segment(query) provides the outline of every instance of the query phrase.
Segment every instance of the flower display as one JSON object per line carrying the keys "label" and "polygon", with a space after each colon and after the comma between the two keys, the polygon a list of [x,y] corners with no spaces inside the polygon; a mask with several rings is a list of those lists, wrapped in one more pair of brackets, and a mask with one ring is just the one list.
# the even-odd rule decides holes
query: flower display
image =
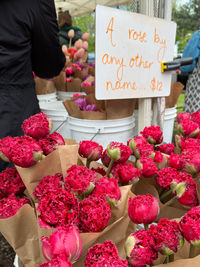
{"label": "flower display", "polygon": [[97,176],[94,171],[88,169],[87,167],[83,166],[72,165],[67,171],[67,176],[64,178],[65,186],[69,187],[71,192],[78,196],[86,196],[91,193],[95,186],[95,181],[97,178]]}
{"label": "flower display", "polygon": [[121,192],[118,184],[116,180],[113,178],[101,177],[103,178],[98,179],[96,183],[95,182],[95,187],[92,193],[92,196],[98,197],[105,196],[109,204],[113,205],[112,204],[116,205],[118,200],[121,198]]}
{"label": "flower display", "polygon": [[14,194],[12,194],[7,197],[1,199],[0,202],[0,219],[5,219],[15,215],[17,212],[23,205],[28,204],[29,204],[29,202],[28,198],[24,197],[20,199],[21,198],[17,198]]}
{"label": "flower display", "polygon": [[152,125],[153,126],[146,127],[139,133],[151,144],[158,144],[162,143],[163,139],[163,134],[161,130],[160,131],[160,126],[156,126]]}
{"label": "flower display", "polygon": [[135,233],[132,233],[127,239],[125,245],[125,250],[128,261],[130,265],[130,266],[137,267],[143,267],[147,265],[153,265],[154,261],[158,258],[158,253],[149,245],[154,241],[150,240],[152,239],[148,232],[145,230],[140,230]]}
{"label": "flower display", "polygon": [[36,139],[42,138],[49,134],[51,131],[52,127],[52,123],[50,119],[42,112],[38,113],[25,120],[24,121],[22,125],[22,129],[26,135],[30,136]]}
{"label": "flower display", "polygon": [[164,168],[162,168],[162,169],[158,171],[158,174],[156,178],[156,181],[158,185],[167,190],[171,189],[170,188],[170,186],[174,178],[176,178],[179,174],[179,172],[175,169],[168,167]]}
{"label": "flower display", "polygon": [[129,216],[134,223],[138,224],[142,223],[145,224],[149,224],[153,222],[157,217],[159,213],[160,210],[158,201],[156,198],[149,194],[145,194],[147,195],[138,195],[133,198],[129,198],[128,207],[128,212]]}
{"label": "flower display", "polygon": [[115,178],[120,183],[124,185],[130,184],[134,184],[138,182],[141,177],[141,170],[140,170],[136,168],[130,163],[126,163],[120,164],[122,163],[116,163],[118,164],[114,164],[112,168],[111,173]]}
{"label": "flower display", "polygon": [[103,149],[103,147],[96,142],[92,141],[87,141],[87,140],[85,141],[81,141],[79,144],[79,154],[81,157],[86,158],[90,161],[96,161],[100,159],[102,155]]}
{"label": "flower display", "polygon": [[198,124],[194,122],[189,119],[183,119],[185,120],[181,120],[179,124],[178,123],[177,128],[180,133],[181,134],[185,137],[194,137],[198,135],[199,131],[199,126]]}
{"label": "flower display", "polygon": [[51,153],[59,147],[57,146],[61,146],[66,144],[65,143],[63,136],[56,132],[55,132],[51,134],[42,139],[38,139],[40,140],[38,141],[43,151],[44,155],[46,155],[46,156]]}
{"label": "flower display", "polygon": [[164,255],[171,255],[175,253],[181,248],[182,248],[184,241],[184,239],[180,230],[179,225],[175,220],[171,220],[164,218],[162,218],[158,223],[157,225],[151,225],[149,229],[149,234],[152,236],[153,240],[152,247],[158,252],[159,252]]}
{"label": "flower display", "polygon": [[72,194],[68,192],[67,193],[64,189],[60,189],[56,191],[58,192],[49,193],[41,198],[41,199],[37,208],[40,214],[39,216],[40,222],[43,226],[50,227],[56,227],[68,224],[74,223],[76,224],[78,220],[79,207],[79,203],[77,198]]}
{"label": "flower display", "polygon": [[19,194],[25,191],[25,186],[16,168],[15,167],[13,168],[8,168],[1,173],[0,174],[0,190],[3,194],[7,195],[14,194]]}
{"label": "flower display", "polygon": [[168,166],[175,169],[180,170],[182,170],[184,166],[184,160],[182,155],[176,154],[171,154],[168,159]]}
{"label": "flower display", "polygon": [[69,260],[69,259],[65,257],[65,256],[61,254],[61,255],[58,256],[51,260],[46,262],[47,263],[43,263],[37,266],[38,267],[73,267],[73,266]]}
{"label": "flower display", "polygon": [[191,115],[190,114],[186,112],[187,113],[178,113],[177,116],[177,122],[181,123],[179,122],[186,119],[190,119]]}
{"label": "flower display", "polygon": [[[94,245],[93,247],[89,248],[88,252],[85,259],[85,267],[101,267],[105,266],[112,267],[116,266],[117,267],[119,266],[124,267],[128,267],[128,264],[126,260],[120,260],[117,249],[115,245],[112,241],[108,240],[107,240],[102,244],[99,243]],[[115,261],[116,264],[117,262],[117,265],[113,265]]]}
{"label": "flower display", "polygon": [[116,142],[112,142],[108,145],[107,150],[107,154],[109,158],[117,162],[118,163],[123,163],[127,161],[132,153],[132,150],[127,146],[121,143]]}
{"label": "flower display", "polygon": [[101,232],[107,225],[110,219],[111,215],[111,209],[109,205],[107,203],[105,198],[103,197],[99,198],[101,197],[88,196],[90,197],[84,199],[84,200],[80,201],[79,223],[79,229],[83,232]]}
{"label": "flower display", "polygon": [[196,206],[198,207],[194,207],[184,215],[181,219],[179,223],[181,231],[183,234],[185,239],[190,243],[195,246],[200,246],[200,206]]}
{"label": "flower display", "polygon": [[39,184],[36,186],[34,191],[33,194],[36,198],[40,199],[44,196],[50,193],[57,192],[58,192],[59,189],[62,189],[62,182],[63,178],[61,174],[58,173],[52,176],[47,176],[43,177]]}
{"label": "flower display", "polygon": [[69,259],[71,263],[75,263],[80,257],[82,252],[82,241],[80,237],[80,235],[76,226],[72,225],[64,228],[58,228],[57,231],[52,233],[49,238],[47,237],[42,236],[42,251],[44,256],[46,260],[50,260],[60,255],[60,254],[64,255]]}
{"label": "flower display", "polygon": [[156,165],[152,159],[150,158],[145,157],[141,157],[141,158],[137,160],[136,165],[136,167],[140,169],[142,173],[143,176],[149,178],[153,177],[157,174],[158,170],[157,166]]}
{"label": "flower display", "polygon": [[170,143],[166,143],[168,144],[164,144],[157,146],[156,145],[156,150],[168,155],[171,155],[174,151],[174,146],[173,142],[172,144]]}

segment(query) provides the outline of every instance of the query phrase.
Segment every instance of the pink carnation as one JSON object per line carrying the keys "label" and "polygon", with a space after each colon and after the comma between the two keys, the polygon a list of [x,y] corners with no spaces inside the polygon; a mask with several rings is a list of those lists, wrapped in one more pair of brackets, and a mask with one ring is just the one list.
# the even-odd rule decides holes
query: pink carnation
{"label": "pink carnation", "polygon": [[8,168],[1,173],[0,174],[0,190],[3,194],[7,195],[14,194],[19,194],[25,191],[25,186],[16,168]]}
{"label": "pink carnation", "polygon": [[160,131],[160,126],[155,126],[153,125],[149,127],[145,127],[143,131],[140,132],[141,135],[151,144],[158,144],[162,143],[163,139],[163,134],[161,130]]}
{"label": "pink carnation", "polygon": [[194,122],[189,119],[187,119],[180,121],[180,122],[177,126],[178,131],[185,137],[194,137],[198,135],[199,131],[199,126],[198,124]]}
{"label": "pink carnation", "polygon": [[79,224],[79,229],[83,232],[101,232],[107,225],[111,217],[111,209],[109,205],[107,204],[106,199],[102,197],[102,198],[90,196],[90,197],[86,198],[80,202]]}
{"label": "pink carnation", "polygon": [[141,177],[141,170],[140,170],[136,168],[130,163],[124,163],[122,164],[120,163],[113,165],[111,172],[111,173],[115,178],[115,179],[119,181],[119,183],[126,185],[129,184],[134,184],[138,182]]}
{"label": "pink carnation", "polygon": [[29,202],[28,198],[24,197],[20,199],[21,198],[17,198],[14,194],[12,194],[7,197],[0,200],[0,219],[3,219],[8,218],[14,216],[21,207],[26,204],[29,204]]}
{"label": "pink carnation", "polygon": [[176,154],[171,154],[169,158],[168,159],[168,166],[170,167],[178,170],[182,170],[184,166],[184,160],[182,155]]}
{"label": "pink carnation", "polygon": [[149,178],[153,177],[157,174],[158,170],[157,166],[156,165],[151,158],[141,157],[141,158],[137,160],[136,167],[140,169],[142,171],[142,175],[147,178]]}
{"label": "pink carnation", "polygon": [[171,220],[164,218],[162,218],[158,223],[157,225],[151,225],[149,229],[149,233],[153,239],[152,246],[157,252],[159,252],[164,255],[170,255],[175,253],[183,246],[184,240],[180,230],[179,225],[175,220]]}
{"label": "pink carnation", "polygon": [[24,121],[22,125],[22,129],[26,135],[30,136],[37,139],[42,138],[49,134],[52,128],[52,123],[50,119],[42,112],[32,116]]}
{"label": "pink carnation", "polygon": [[165,154],[171,155],[174,151],[174,144],[172,143],[173,144],[169,143],[166,143],[168,144],[164,144],[157,146],[156,145],[156,150],[161,152]]}
{"label": "pink carnation", "polygon": [[136,232],[131,234],[127,239],[125,245],[125,249],[127,258],[130,265],[130,266],[137,267],[143,267],[147,265],[153,265],[154,261],[158,258],[158,254],[150,245],[153,241],[152,242],[152,238],[147,231],[143,230],[140,230]]}
{"label": "pink carnation", "polygon": [[158,185],[167,190],[171,189],[170,188],[171,183],[174,178],[178,177],[179,173],[177,170],[169,167],[165,167],[167,168],[162,168],[161,171],[160,169],[156,178],[156,181]]}
{"label": "pink carnation", "polygon": [[98,179],[96,183],[95,184],[95,188],[92,193],[92,196],[98,197],[105,196],[108,202],[108,204],[116,204],[119,199],[120,201],[121,196],[121,192],[118,184],[117,181],[113,178],[101,177],[103,178]]}
{"label": "pink carnation", "polygon": [[191,115],[188,113],[178,113],[177,116],[177,122],[181,123],[179,122],[186,119],[190,119],[190,117]]}
{"label": "pink carnation", "polygon": [[97,176],[94,171],[88,169],[87,167],[83,166],[72,165],[67,171],[67,176],[64,178],[65,186],[69,187],[71,192],[76,194],[78,196],[85,196],[89,194],[94,188],[95,181],[97,178]]}
{"label": "pink carnation", "polygon": [[55,132],[51,134],[42,139],[41,139],[38,141],[43,151],[44,155],[47,155],[51,153],[59,147],[57,146],[61,146],[66,144],[65,143],[64,139],[59,133]]}
{"label": "pink carnation", "polygon": [[44,196],[45,196],[50,193],[58,192],[58,190],[62,188],[62,181],[63,179],[62,174],[56,173],[58,174],[56,174],[52,176],[47,176],[43,177],[39,184],[36,187],[33,193],[33,194],[36,198],[40,199]]}
{"label": "pink carnation", "polygon": [[77,198],[72,194],[68,192],[67,193],[64,189],[60,189],[56,192],[48,193],[48,194],[42,197],[40,201],[37,209],[40,213],[39,219],[40,219],[42,223],[46,224],[52,227],[56,227],[61,226],[68,224],[77,223],[78,219],[79,209],[79,203]]}
{"label": "pink carnation", "polygon": [[43,263],[37,266],[38,267],[73,267],[73,266],[66,256],[65,256],[61,254],[62,255],[59,255],[53,259],[49,261],[48,261],[45,263]]}
{"label": "pink carnation", "polygon": [[85,141],[81,141],[79,145],[79,155],[84,158],[86,158],[90,161],[96,161],[100,159],[102,155],[103,149],[103,147],[97,143],[93,141],[89,141],[87,140]]}

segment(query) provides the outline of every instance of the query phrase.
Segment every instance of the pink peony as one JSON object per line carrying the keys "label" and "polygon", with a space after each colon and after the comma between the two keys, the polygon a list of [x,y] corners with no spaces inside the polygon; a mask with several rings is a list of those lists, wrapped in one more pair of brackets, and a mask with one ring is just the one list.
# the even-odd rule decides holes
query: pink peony
{"label": "pink peony", "polygon": [[65,143],[64,139],[59,133],[55,132],[51,134],[42,139],[38,139],[40,140],[38,141],[43,151],[44,155],[47,155],[51,153],[59,147],[57,146],[61,146],[66,144]]}
{"label": "pink peony", "polygon": [[165,167],[167,168],[162,168],[161,171],[160,169],[156,178],[156,181],[159,186],[167,190],[171,189],[170,188],[170,186],[174,178],[178,177],[179,173],[177,170],[169,167]]}
{"label": "pink peony", "polygon": [[199,126],[198,124],[194,122],[189,119],[187,119],[180,121],[180,122],[177,126],[177,128],[180,133],[181,134],[185,137],[194,137],[198,135],[199,131]]}
{"label": "pink peony", "polygon": [[[93,246],[94,247],[89,248],[88,252],[85,259],[85,267],[101,267],[105,266],[110,267],[128,267],[127,261],[125,260],[120,260],[117,249],[114,243],[111,242],[113,241],[107,240],[102,244],[98,243]],[[114,265],[112,264],[116,263],[116,265]]]}
{"label": "pink peony", "polygon": [[79,224],[79,229],[83,232],[101,232],[107,225],[111,217],[111,209],[109,205],[107,203],[105,198],[95,197],[91,196],[87,198],[86,198],[80,202]]}
{"label": "pink peony", "polygon": [[29,204],[29,202],[28,198],[24,197],[20,199],[21,198],[17,198],[14,194],[12,194],[7,197],[0,200],[0,219],[5,219],[14,216],[21,207],[26,204]]}
{"label": "pink peony", "polygon": [[157,217],[160,211],[158,200],[156,198],[149,194],[145,194],[147,195],[138,195],[133,198],[134,199],[129,198],[128,207],[128,212],[129,216],[134,223],[138,224],[142,223],[145,224],[149,224],[153,222]]}
{"label": "pink peony", "polygon": [[50,193],[57,192],[58,192],[58,190],[62,188],[62,181],[63,179],[62,174],[56,173],[58,174],[56,174],[52,176],[47,176],[43,177],[39,184],[36,186],[34,191],[33,194],[36,198],[40,199],[44,196]]}
{"label": "pink peony", "polygon": [[179,223],[181,231],[183,234],[185,239],[190,243],[195,246],[199,246],[200,244],[200,206],[196,206],[198,207],[194,207],[184,215]]}
{"label": "pink peony", "polygon": [[141,177],[141,170],[140,170],[136,168],[130,163],[124,163],[122,164],[120,163],[113,165],[111,172],[111,173],[115,178],[115,179],[119,181],[119,183],[126,185],[129,184],[134,184],[138,182]]}
{"label": "pink peony", "polygon": [[190,119],[190,117],[191,115],[188,113],[178,113],[177,116],[177,122],[181,123],[179,122],[186,119]]}
{"label": "pink peony", "polygon": [[147,265],[153,265],[154,261],[158,258],[158,254],[150,245],[150,243],[152,243],[151,237],[147,231],[143,230],[140,230],[136,232],[131,234],[127,239],[125,245],[125,250],[128,261],[130,265],[130,266],[137,267],[143,267]]}
{"label": "pink peony", "polygon": [[136,167],[140,169],[142,173],[143,176],[147,178],[149,178],[153,177],[157,174],[158,170],[157,166],[156,165],[151,158],[143,157],[141,157],[141,158],[137,160],[136,165]]}
{"label": "pink peony", "polygon": [[141,135],[151,144],[158,144],[162,143],[163,139],[163,134],[161,130],[160,131],[160,126],[156,126],[152,125],[153,126],[145,127],[143,131],[140,132]]}
{"label": "pink peony", "polygon": [[184,240],[180,230],[179,225],[175,220],[171,220],[164,218],[162,218],[158,223],[157,225],[151,225],[149,229],[149,233],[154,241],[151,244],[154,249],[164,255],[171,255],[177,252],[183,246]]}
{"label": "pink peony", "polygon": [[86,158],[90,161],[96,161],[100,159],[102,155],[103,149],[103,147],[97,143],[93,141],[81,141],[79,145],[79,155],[84,158]]}
{"label": "pink peony", "polygon": [[67,176],[64,178],[65,186],[69,187],[71,192],[78,196],[82,197],[86,196],[91,193],[95,186],[95,181],[97,178],[97,176],[94,171],[88,169],[87,167],[83,166],[72,165],[67,171]]}
{"label": "pink peony", "polygon": [[170,167],[178,170],[182,170],[184,166],[184,160],[182,155],[176,154],[171,154],[169,158],[168,159],[168,166]]}
{"label": "pink peony", "polygon": [[55,258],[51,260],[46,262],[47,263],[43,263],[37,266],[38,267],[73,267],[71,263],[68,259],[68,258],[63,255],[60,255]]}
{"label": "pink peony", "polygon": [[112,142],[108,145],[107,150],[107,154],[109,158],[117,162],[118,163],[125,163],[129,158],[132,153],[132,150],[127,146],[121,143],[116,142]]}
{"label": "pink peony", "polygon": [[24,121],[22,125],[22,129],[26,135],[30,136],[37,139],[42,138],[49,134],[51,131],[52,127],[52,123],[50,119],[42,112],[38,113],[25,120]]}
{"label": "pink peony", "polygon": [[42,251],[44,256],[46,260],[50,260],[60,255],[61,254],[66,256],[70,261],[70,262],[74,263],[80,258],[82,251],[82,241],[79,233],[77,227],[72,225],[64,228],[58,228],[57,231],[52,233],[49,238],[43,236],[42,239]]}
{"label": "pink peony", "polygon": [[24,192],[25,188],[25,186],[16,168],[8,168],[1,173],[0,174],[0,190],[3,194],[7,195],[14,194],[19,194]]}
{"label": "pink peony", "polygon": [[168,143],[167,144],[163,144],[158,146],[156,146],[156,150],[161,152],[165,154],[171,155],[174,151],[174,144]]}
{"label": "pink peony", "polygon": [[42,197],[37,208],[37,209],[40,213],[40,214],[39,218],[41,223],[46,224],[52,227],[56,227],[61,226],[68,224],[74,223],[76,224],[78,220],[79,208],[79,203],[77,198],[72,194],[68,192],[67,193],[64,189],[60,189],[56,191],[58,192],[51,192],[46,195]]}
{"label": "pink peony", "polygon": [[113,205],[112,204],[116,205],[118,200],[120,200],[121,196],[121,192],[118,184],[116,180],[113,178],[101,177],[103,178],[98,179],[96,183],[95,182],[95,187],[92,193],[92,196],[98,197],[105,196],[109,204]]}

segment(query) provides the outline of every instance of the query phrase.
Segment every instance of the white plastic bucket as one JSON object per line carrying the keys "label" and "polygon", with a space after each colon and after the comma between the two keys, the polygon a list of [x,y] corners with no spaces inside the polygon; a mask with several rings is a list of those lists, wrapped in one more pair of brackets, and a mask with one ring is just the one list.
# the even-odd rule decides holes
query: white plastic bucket
{"label": "white plastic bucket", "polygon": [[173,142],[172,141],[174,126],[174,121],[176,117],[177,113],[177,111],[176,107],[171,108],[165,109],[164,117],[163,134],[163,142],[169,143]]}
{"label": "white plastic bucket", "polygon": [[74,118],[69,116],[69,122],[68,120],[70,130],[71,132],[71,138],[77,140],[75,141],[80,142],[82,140],[92,140],[97,142],[103,146],[105,149],[111,141],[121,142],[125,144],[127,144],[127,140],[133,137],[133,132],[135,125],[135,120],[133,116],[121,119],[111,120],[86,120]]}
{"label": "white plastic bucket", "polygon": [[64,100],[73,98],[74,93],[75,94],[86,95],[86,93],[84,92],[71,92],[57,91],[57,94],[58,100]]}
{"label": "white plastic bucket", "polygon": [[52,120],[53,126],[52,132],[55,131],[56,131],[62,135],[64,139],[65,138],[70,138],[70,134],[68,122],[68,114],[62,102],[63,101],[54,101],[56,102],[51,102],[41,103],[40,106],[41,111],[42,111]]}
{"label": "white plastic bucket", "polygon": [[57,100],[57,96],[55,91],[54,93],[49,94],[37,95],[37,97],[39,101],[39,103],[42,102],[40,103],[47,102],[52,102]]}

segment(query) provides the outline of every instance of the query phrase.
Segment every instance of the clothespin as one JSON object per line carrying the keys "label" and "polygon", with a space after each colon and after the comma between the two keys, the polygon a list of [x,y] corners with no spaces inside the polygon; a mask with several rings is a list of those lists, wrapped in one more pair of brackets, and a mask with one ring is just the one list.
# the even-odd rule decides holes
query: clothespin
{"label": "clothespin", "polygon": [[181,66],[185,65],[189,65],[193,63],[193,58],[191,57],[187,58],[182,58],[176,59],[172,61],[168,62],[163,61],[161,64],[161,72],[163,72],[175,70],[179,69]]}

